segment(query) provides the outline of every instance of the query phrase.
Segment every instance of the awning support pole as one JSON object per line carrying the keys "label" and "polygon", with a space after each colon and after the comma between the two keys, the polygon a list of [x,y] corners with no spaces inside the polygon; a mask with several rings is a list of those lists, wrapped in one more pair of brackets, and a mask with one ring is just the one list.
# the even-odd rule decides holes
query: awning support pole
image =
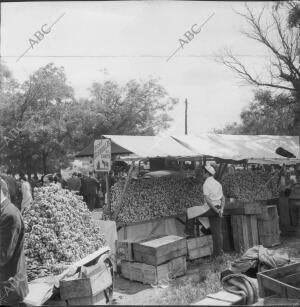
{"label": "awning support pole", "polygon": [[129,170],[128,175],[126,179],[124,187],[121,195],[118,202],[117,208],[114,215],[114,220],[116,221],[117,218],[122,207],[122,202],[127,189],[129,183],[132,176],[132,174],[134,167],[134,162],[133,160]]}

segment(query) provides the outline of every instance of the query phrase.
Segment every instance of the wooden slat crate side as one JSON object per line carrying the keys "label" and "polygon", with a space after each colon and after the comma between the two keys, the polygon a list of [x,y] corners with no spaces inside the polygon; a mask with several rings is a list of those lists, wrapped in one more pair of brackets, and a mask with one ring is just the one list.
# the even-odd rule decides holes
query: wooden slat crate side
{"label": "wooden slat crate side", "polygon": [[133,243],[133,253],[134,261],[141,262],[152,265],[159,265],[172,259],[177,258],[183,256],[187,254],[187,244],[185,238],[178,237],[178,239],[165,245],[160,245],[156,247],[148,246],[143,243]]}
{"label": "wooden slat crate side", "polygon": [[234,248],[234,250],[239,252],[240,250],[239,233],[239,229],[240,231],[238,224],[238,217],[236,216],[231,216],[231,222],[233,234]]}
{"label": "wooden slat crate side", "polygon": [[251,242],[251,247],[254,246],[258,245],[259,243],[258,226],[257,216],[255,215],[251,216],[250,217],[250,228],[252,241]]}
{"label": "wooden slat crate side", "polygon": [[186,243],[185,238],[176,236],[166,236],[154,240],[150,240],[145,242],[134,242],[133,245],[134,254],[136,251],[144,253],[142,252],[148,253],[152,255],[166,254],[170,251],[177,249],[180,249],[185,246]]}
{"label": "wooden slat crate side", "polygon": [[272,292],[280,295],[280,297],[287,298],[300,298],[300,286],[296,287],[292,285],[288,284],[282,281],[289,278],[289,276],[297,276],[297,273],[300,273],[300,262],[295,264],[289,265],[279,268],[270,270],[257,274],[259,284],[259,288],[261,295],[265,295],[271,291]]}
{"label": "wooden slat crate side", "polygon": [[188,254],[188,258],[191,260],[197,259],[205,257],[212,255],[213,251],[213,247],[211,246],[205,246],[199,249],[190,250]]}
{"label": "wooden slat crate side", "polygon": [[255,203],[247,203],[237,202],[231,203],[227,202],[225,205],[224,210],[224,215],[258,215],[262,213],[262,206],[259,202]]}
{"label": "wooden slat crate side", "polygon": [[258,220],[258,228],[259,232],[261,235],[265,235],[280,234],[279,223],[279,219],[273,219],[271,220]]}
{"label": "wooden slat crate side", "polygon": [[261,220],[271,220],[275,218],[279,218],[278,213],[277,206],[275,205],[268,206],[264,205],[266,206],[262,206],[262,213],[257,216],[258,219]]}
{"label": "wooden slat crate side", "polygon": [[254,215],[237,215],[235,216],[231,216],[231,222],[233,235],[234,245],[234,249],[239,252],[241,252],[245,251],[251,247],[258,244],[258,238],[257,223],[256,216]]}
{"label": "wooden slat crate side", "polygon": [[187,239],[187,246],[188,250],[192,250],[194,249],[203,247],[209,245],[212,240],[212,235],[208,235],[206,236],[202,236],[200,237]]}
{"label": "wooden slat crate side", "polygon": [[181,276],[185,274],[187,270],[186,259],[185,257],[180,257],[170,261],[167,263],[158,266],[154,266],[142,263],[122,261],[121,266],[121,272],[124,277],[128,279],[138,281],[147,284],[157,284],[159,280],[166,279],[169,277],[177,277]]}
{"label": "wooden slat crate side", "polygon": [[106,299],[103,291],[94,296],[88,297],[76,298],[72,299],[68,299],[67,302],[68,306],[77,305],[105,305],[106,303]]}
{"label": "wooden slat crate side", "polygon": [[133,261],[133,249],[132,244],[133,246],[133,241],[129,240],[124,240],[120,241],[116,241],[116,254],[118,258],[118,259],[122,260]]}

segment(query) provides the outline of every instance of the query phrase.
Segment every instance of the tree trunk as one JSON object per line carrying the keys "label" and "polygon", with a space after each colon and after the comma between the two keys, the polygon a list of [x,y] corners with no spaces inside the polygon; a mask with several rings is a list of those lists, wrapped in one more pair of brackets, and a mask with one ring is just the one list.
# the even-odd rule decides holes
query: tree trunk
{"label": "tree trunk", "polygon": [[42,155],[43,170],[44,175],[48,174],[47,173],[47,153],[45,152],[43,152]]}

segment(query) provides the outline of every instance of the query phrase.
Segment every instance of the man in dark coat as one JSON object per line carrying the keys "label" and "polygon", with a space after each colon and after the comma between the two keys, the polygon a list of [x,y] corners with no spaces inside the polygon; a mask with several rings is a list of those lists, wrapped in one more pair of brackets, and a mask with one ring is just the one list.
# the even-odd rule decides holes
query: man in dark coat
{"label": "man in dark coat", "polygon": [[95,207],[96,200],[96,196],[98,192],[99,187],[99,183],[97,181],[93,176],[93,172],[89,172],[89,176],[84,178],[82,182],[82,187],[81,185],[82,192],[84,199],[87,203],[87,205],[90,211],[93,211]]}
{"label": "man in dark coat", "polygon": [[18,306],[23,300],[28,293],[28,287],[25,263],[25,258],[23,249],[25,228],[20,211],[12,204],[8,198],[8,188],[6,182],[2,179],[0,179],[0,305],[13,306]]}

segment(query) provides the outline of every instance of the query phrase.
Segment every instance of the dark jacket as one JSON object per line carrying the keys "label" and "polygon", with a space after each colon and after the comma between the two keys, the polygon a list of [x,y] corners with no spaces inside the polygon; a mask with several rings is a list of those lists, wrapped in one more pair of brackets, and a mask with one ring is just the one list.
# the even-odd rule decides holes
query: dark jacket
{"label": "dark jacket", "polygon": [[[7,199],[0,205],[0,280],[0,305],[14,305],[22,301],[24,297],[28,294],[28,287],[25,263],[25,257],[23,249],[25,229],[24,226],[20,211]],[[6,293],[6,297],[3,299],[3,293]]]}
{"label": "dark jacket", "polygon": [[99,187],[99,184],[95,178],[89,177],[84,177],[82,181],[81,190],[83,195],[96,195]]}

